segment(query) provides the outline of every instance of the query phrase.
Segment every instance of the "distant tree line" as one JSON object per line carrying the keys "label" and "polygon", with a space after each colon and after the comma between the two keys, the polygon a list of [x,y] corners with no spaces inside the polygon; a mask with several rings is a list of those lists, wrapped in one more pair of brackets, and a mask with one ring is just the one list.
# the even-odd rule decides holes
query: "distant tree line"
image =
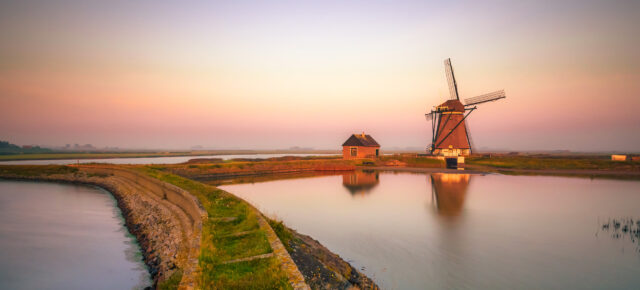
{"label": "distant tree line", "polygon": [[23,146],[21,147],[17,145],[10,143],[6,141],[0,141],[0,155],[19,154],[23,154],[46,153],[51,153],[53,150],[46,148],[42,148],[38,146]]}

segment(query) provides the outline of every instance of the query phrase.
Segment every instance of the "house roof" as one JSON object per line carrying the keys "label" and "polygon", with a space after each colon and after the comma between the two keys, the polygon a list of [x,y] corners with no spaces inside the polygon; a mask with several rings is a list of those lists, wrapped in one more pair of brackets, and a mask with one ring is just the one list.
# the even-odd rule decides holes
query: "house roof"
{"label": "house roof", "polygon": [[380,147],[380,146],[370,135],[360,134],[353,134],[341,145],[344,146],[355,146],[374,147]]}

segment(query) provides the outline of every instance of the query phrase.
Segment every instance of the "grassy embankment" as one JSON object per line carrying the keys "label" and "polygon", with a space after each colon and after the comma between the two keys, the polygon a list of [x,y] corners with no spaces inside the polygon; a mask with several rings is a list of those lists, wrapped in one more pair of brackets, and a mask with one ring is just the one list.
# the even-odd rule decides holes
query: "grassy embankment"
{"label": "grassy embankment", "polygon": [[0,175],[14,175],[27,177],[46,176],[56,174],[70,174],[78,172],[78,169],[73,167],[61,165],[0,165]]}
{"label": "grassy embankment", "polygon": [[325,172],[348,171],[355,169],[356,162],[347,160],[324,158],[325,159],[295,158],[288,157],[286,158],[275,158],[258,161],[210,161],[213,163],[178,164],[150,166],[152,168],[161,170],[192,179],[204,179],[227,178],[242,176],[250,176],[269,175],[286,173],[307,172],[316,172],[320,173]]}
{"label": "grassy embankment", "polygon": [[371,167],[372,165],[379,166],[383,166],[387,165],[391,161],[396,160],[406,164],[406,167],[425,168],[442,168],[445,166],[444,161],[436,158],[426,157],[418,157],[413,154],[395,154],[393,155],[385,155],[381,156],[372,163],[374,164],[369,164]]}
{"label": "grassy embankment", "polygon": [[466,159],[467,168],[488,171],[496,171],[504,174],[517,175],[551,175],[580,177],[601,178],[624,179],[631,179],[635,180],[640,179],[640,162],[634,161],[612,161],[604,157],[559,157],[537,156],[495,156],[490,158],[484,157],[473,157]]}
{"label": "grassy embankment", "polygon": [[523,156],[499,156],[495,157],[475,157],[467,158],[466,163],[470,165],[477,165],[503,169],[547,170],[592,170],[615,171],[640,171],[640,162],[633,162],[629,161],[625,162],[616,161],[612,161],[608,159],[592,157],[593,158],[549,157]]}
{"label": "grassy embankment", "polygon": [[237,259],[255,256],[272,252],[264,231],[259,228],[256,213],[245,202],[222,190],[201,183],[168,173],[159,171],[148,167],[138,169],[148,175],[179,187],[195,195],[200,201],[208,212],[209,218],[203,225],[201,250],[199,261],[202,271],[200,281],[200,287],[207,289],[248,289],[290,289],[286,274],[281,270],[279,261],[274,257],[225,264],[225,262]]}

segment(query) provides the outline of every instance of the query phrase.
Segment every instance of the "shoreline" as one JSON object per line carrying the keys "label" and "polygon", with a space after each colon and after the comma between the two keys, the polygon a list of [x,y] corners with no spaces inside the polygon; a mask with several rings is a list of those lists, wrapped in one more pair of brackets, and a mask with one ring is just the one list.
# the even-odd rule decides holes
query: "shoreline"
{"label": "shoreline", "polygon": [[[284,150],[280,151],[276,150],[272,151],[235,151],[231,150],[229,151],[195,151],[173,152],[164,153],[160,152],[134,152],[128,153],[124,152],[120,153],[49,153],[20,154],[0,155],[0,165],[3,165],[3,162],[16,161],[29,161],[62,160],[70,159],[71,160],[100,159],[137,158],[151,158],[174,157],[189,157],[231,155],[243,155],[266,154],[310,154],[311,157],[314,154],[331,154],[340,155],[339,151],[331,152],[330,150],[308,151],[290,151]],[[30,158],[29,155],[39,156],[35,158]],[[50,156],[41,156],[43,155],[52,155]],[[62,156],[53,156],[55,155],[64,155]]]}
{"label": "shoreline", "polygon": [[461,169],[435,168],[427,167],[410,167],[388,166],[356,166],[356,169],[361,170],[369,170],[384,171],[401,172],[424,173],[439,173],[462,174],[489,174],[493,172],[491,172],[478,170],[466,169],[467,168]]}
{"label": "shoreline", "polygon": [[428,173],[468,174],[478,174],[482,175],[489,174],[496,174],[520,176],[551,176],[566,177],[589,178],[616,179],[623,179],[636,180],[640,179],[640,172],[632,171],[618,171],[604,170],[582,169],[528,169],[506,168],[494,168],[471,165],[467,165],[467,167],[463,169],[431,168],[411,167],[369,166],[357,166],[357,170],[371,170],[393,172]]}

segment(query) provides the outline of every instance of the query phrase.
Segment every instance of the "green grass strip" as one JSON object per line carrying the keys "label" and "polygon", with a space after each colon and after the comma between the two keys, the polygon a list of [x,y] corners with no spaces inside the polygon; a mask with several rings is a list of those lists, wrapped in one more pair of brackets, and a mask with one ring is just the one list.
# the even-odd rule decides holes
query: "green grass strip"
{"label": "green grass strip", "polygon": [[[199,265],[202,271],[199,281],[201,288],[208,289],[291,289],[286,274],[281,270],[278,260],[274,258],[259,259],[228,264],[222,264],[226,261],[255,256],[272,252],[265,232],[259,228],[257,214],[247,203],[224,191],[202,183],[147,167],[140,167],[141,171],[150,176],[179,187],[198,197],[210,217],[203,224],[201,251],[199,258]],[[234,233],[249,232],[251,233],[233,236]]]}

